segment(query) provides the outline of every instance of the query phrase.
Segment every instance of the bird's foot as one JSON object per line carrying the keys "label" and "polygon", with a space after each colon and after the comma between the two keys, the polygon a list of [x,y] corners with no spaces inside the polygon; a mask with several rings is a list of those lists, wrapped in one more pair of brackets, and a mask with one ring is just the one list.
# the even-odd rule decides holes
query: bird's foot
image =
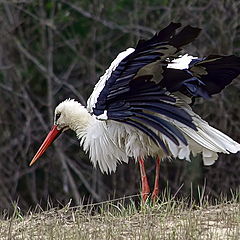
{"label": "bird's foot", "polygon": [[154,188],[154,189],[151,196],[152,203],[156,203],[159,197],[159,188]]}

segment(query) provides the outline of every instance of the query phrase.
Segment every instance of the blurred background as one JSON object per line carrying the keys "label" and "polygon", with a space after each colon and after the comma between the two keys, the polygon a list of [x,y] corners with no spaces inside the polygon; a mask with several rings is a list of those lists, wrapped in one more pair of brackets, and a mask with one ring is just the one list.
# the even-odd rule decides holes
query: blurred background
{"label": "blurred background", "polygon": [[[118,167],[116,173],[104,176],[99,170],[93,168],[86,154],[80,149],[78,140],[72,131],[64,133],[37,163],[31,167],[27,166],[53,124],[53,112],[56,105],[66,98],[75,98],[84,105],[96,82],[119,52],[129,47],[134,47],[140,38],[147,38],[173,21],[200,27],[202,31],[198,39],[185,49],[193,55],[204,56],[212,54],[233,54],[240,55],[240,0],[114,0],[90,0],[48,0],[15,0],[10,1],[0,1],[0,168],[0,210],[11,211],[16,201],[21,209],[26,210],[39,204],[45,209],[49,200],[53,206],[67,204],[72,198],[72,205],[90,202],[99,202],[109,199],[138,194],[140,188],[138,164],[132,161],[127,165],[123,164]],[[213,166],[203,167],[200,155],[190,163],[182,160],[165,161],[161,164],[160,183],[161,191],[167,187],[172,195],[181,197],[191,195],[198,198],[198,188],[211,197],[216,198],[223,194],[230,195],[232,191],[237,191],[240,183],[240,155],[220,155],[219,159]],[[234,83],[217,96],[207,101],[197,100],[193,109],[213,126],[240,142],[240,79],[236,79]],[[152,186],[154,179],[154,161],[150,158],[147,162],[147,171]]]}

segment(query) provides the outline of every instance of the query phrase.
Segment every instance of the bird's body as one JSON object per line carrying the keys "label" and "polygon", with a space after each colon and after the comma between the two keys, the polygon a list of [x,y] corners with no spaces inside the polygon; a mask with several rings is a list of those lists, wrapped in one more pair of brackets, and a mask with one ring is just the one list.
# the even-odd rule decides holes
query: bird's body
{"label": "bird's body", "polygon": [[[180,47],[196,39],[200,29],[187,26],[176,35],[175,31],[181,25],[172,23],[149,40],[139,42],[136,49],[130,48],[118,55],[96,85],[92,94],[89,98],[86,108],[74,100],[68,99],[58,105],[55,110],[54,127],[33,159],[32,163],[39,158],[54,139],[61,132],[68,129],[75,131],[84,150],[89,153],[90,159],[94,166],[98,165],[103,173],[115,171],[118,162],[127,162],[131,159],[140,160],[142,179],[145,177],[144,168],[142,160],[149,156],[155,157],[159,160],[168,157],[190,160],[190,155],[202,154],[204,165],[211,165],[218,157],[218,153],[235,153],[240,150],[240,145],[229,137],[212,127],[192,110],[191,106],[192,98],[199,97],[208,98],[212,95],[218,93],[235,78],[240,74],[240,58],[233,56],[226,56],[212,55],[206,58],[198,58],[187,55],[179,56]],[[143,181],[143,185],[147,183]]]}
{"label": "bird's body", "polygon": [[144,159],[149,156],[156,157],[158,156],[162,159],[168,157],[176,157],[190,161],[190,152],[194,156],[198,154],[202,154],[204,165],[212,165],[218,157],[218,153],[235,153],[240,150],[240,145],[223,133],[212,127],[198,115],[192,111],[191,107],[186,103],[187,99],[181,98],[179,96],[178,105],[184,108],[192,116],[194,124],[197,126],[198,131],[192,131],[192,129],[176,121],[172,120],[171,123],[181,131],[187,140],[187,145],[180,143],[179,146],[175,144],[160,132],[156,132],[166,145],[169,151],[169,154],[167,154],[153,142],[153,140],[141,131],[131,126],[125,125],[112,120],[104,121],[97,119],[96,116],[90,114],[85,107],[76,101],[71,99],[63,101],[56,109],[62,111],[63,107],[70,109],[74,109],[73,115],[69,114],[71,121],[69,128],[75,132],[85,152],[88,152],[91,161],[95,167],[98,165],[102,172],[115,172],[118,163],[123,162],[127,163],[130,157],[136,160],[140,157]]}

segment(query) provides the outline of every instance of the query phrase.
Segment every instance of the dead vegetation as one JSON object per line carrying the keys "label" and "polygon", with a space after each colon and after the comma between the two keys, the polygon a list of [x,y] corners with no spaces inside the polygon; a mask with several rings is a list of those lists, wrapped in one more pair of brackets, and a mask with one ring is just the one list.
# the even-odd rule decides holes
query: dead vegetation
{"label": "dead vegetation", "polygon": [[212,206],[206,202],[200,207],[193,205],[187,207],[184,201],[169,200],[152,206],[147,205],[137,209],[136,205],[132,202],[126,206],[119,203],[112,203],[110,202],[98,205],[98,211],[96,211],[96,205],[83,206],[72,208],[68,205],[59,210],[53,209],[46,211],[39,210],[34,212],[29,212],[26,216],[22,216],[19,208],[15,207],[14,215],[10,219],[0,221],[0,239],[21,239],[25,240],[30,239],[67,239],[71,240],[90,239],[144,239],[195,240],[235,240],[239,239],[240,231],[240,206],[238,202],[227,203],[227,202]]}
{"label": "dead vegetation", "polygon": [[[59,202],[64,205],[72,199],[73,204],[79,205],[83,200],[97,202],[114,197],[128,196],[138,193],[139,185],[138,166],[133,163],[119,166],[116,174],[106,176],[93,168],[85,154],[80,150],[78,140],[70,133],[65,133],[34,167],[29,168],[28,164],[51,126],[53,110],[57,103],[70,97],[85,103],[96,82],[119,52],[136,44],[139,38],[152,36],[156,31],[167,25],[170,21],[181,22],[185,25],[189,24],[203,28],[201,36],[188,48],[193,55],[204,56],[210,54],[239,54],[240,31],[239,22],[240,0],[206,0],[201,1],[175,0],[154,1],[150,0],[108,0],[104,1],[74,0],[65,1],[47,0],[30,0],[8,1],[0,0],[0,7],[0,157],[0,211],[13,211],[12,202],[18,201],[19,207],[24,211],[37,204],[45,207],[50,197],[53,201],[53,205],[57,206]],[[195,195],[197,187],[205,184],[207,194],[217,197],[222,192],[229,194],[229,189],[238,189],[240,182],[239,174],[240,168],[239,155],[221,156],[215,165],[210,167],[203,167],[200,158],[194,159],[191,164],[178,160],[162,163],[160,177],[162,190],[167,184],[174,195],[177,191],[180,196],[188,195],[190,191]],[[239,92],[240,82],[237,81],[223,93],[209,101],[196,103],[195,110],[215,127],[239,141],[240,123],[239,107],[240,97]],[[149,176],[154,170],[154,161],[148,160],[147,164]]]}

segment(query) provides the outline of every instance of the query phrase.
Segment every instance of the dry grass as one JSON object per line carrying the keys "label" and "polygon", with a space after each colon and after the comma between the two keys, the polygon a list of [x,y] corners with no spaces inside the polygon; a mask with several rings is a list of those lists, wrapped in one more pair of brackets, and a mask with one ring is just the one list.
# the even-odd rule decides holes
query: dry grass
{"label": "dry grass", "polygon": [[114,204],[110,202],[98,206],[98,211],[96,211],[96,205],[90,205],[82,207],[73,208],[66,206],[61,209],[51,209],[47,211],[29,212],[26,216],[22,216],[19,208],[16,207],[12,217],[0,221],[0,239],[77,239],[160,239],[184,239],[182,240],[193,239],[239,239],[240,233],[240,205],[238,201],[226,202],[213,206],[211,206],[206,202],[199,207],[193,204],[189,207],[184,201],[168,200],[155,204],[154,206],[146,205],[138,209],[133,202],[124,207],[123,203],[118,203]]}

